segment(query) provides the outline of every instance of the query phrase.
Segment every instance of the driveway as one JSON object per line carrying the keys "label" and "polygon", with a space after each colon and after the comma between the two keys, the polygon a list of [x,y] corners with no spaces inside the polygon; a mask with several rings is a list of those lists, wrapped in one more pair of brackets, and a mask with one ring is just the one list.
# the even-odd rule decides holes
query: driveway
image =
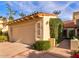
{"label": "driveway", "polygon": [[15,55],[24,51],[27,51],[28,49],[29,48],[24,48],[28,46],[23,44],[17,43],[13,43],[7,42],[3,42],[1,43],[0,44],[0,57],[11,57]]}
{"label": "driveway", "polygon": [[5,57],[12,58],[60,58],[65,57],[66,58],[70,57],[70,54],[67,53],[71,51],[70,50],[59,48],[54,48],[50,49],[47,51],[39,51],[33,50],[28,48],[28,45],[23,44],[19,43],[14,43],[6,42],[2,42],[4,43],[0,43],[0,58],[7,58]]}
{"label": "driveway", "polygon": [[48,51],[38,51],[29,49],[28,51],[25,51],[22,53],[15,55],[14,58],[18,58],[19,57],[24,58],[22,57],[29,58],[70,58],[71,57],[70,50],[59,48],[51,48],[53,49],[49,49]]}
{"label": "driveway", "polygon": [[40,57],[38,58],[45,57],[52,57],[54,56],[50,55],[44,53],[40,51],[33,50],[28,48],[28,45],[23,44],[19,43],[13,43],[7,42],[4,42],[0,43],[0,58],[28,58],[26,57],[31,58],[35,58]]}

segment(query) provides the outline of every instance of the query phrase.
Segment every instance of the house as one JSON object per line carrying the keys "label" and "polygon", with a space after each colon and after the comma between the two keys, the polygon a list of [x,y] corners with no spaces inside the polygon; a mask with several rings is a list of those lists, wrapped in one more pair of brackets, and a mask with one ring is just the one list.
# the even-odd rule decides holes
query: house
{"label": "house", "polygon": [[38,13],[37,13],[30,15],[24,17],[13,21],[13,22],[8,24],[9,28],[8,26],[8,30],[10,41],[19,41],[23,43],[25,43],[31,45],[37,41],[40,40],[48,40],[50,37],[50,33],[49,22],[50,18],[57,18],[58,16],[54,14],[51,14],[40,12]]}
{"label": "house", "polygon": [[7,19],[4,17],[0,16],[0,28],[2,32],[4,32],[8,31]]}
{"label": "house", "polygon": [[74,36],[79,36],[79,12],[74,12],[73,15],[73,19],[71,20],[65,21],[63,22],[64,24],[63,37],[66,38],[70,38]]}

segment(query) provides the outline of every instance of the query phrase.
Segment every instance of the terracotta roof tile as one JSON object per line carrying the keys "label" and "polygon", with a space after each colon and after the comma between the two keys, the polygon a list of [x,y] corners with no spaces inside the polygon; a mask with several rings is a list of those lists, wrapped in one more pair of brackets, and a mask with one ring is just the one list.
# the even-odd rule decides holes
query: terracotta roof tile
{"label": "terracotta roof tile", "polygon": [[76,24],[72,21],[67,22],[69,21],[65,22],[64,23],[64,28],[75,28],[76,26]]}
{"label": "terracotta roof tile", "polygon": [[46,13],[37,13],[38,16],[58,16],[56,14],[52,14]]}
{"label": "terracotta roof tile", "polygon": [[[31,15],[25,16],[21,18],[14,20],[13,23],[21,22],[25,20],[29,20],[33,18],[44,16],[58,16],[56,14],[52,14],[40,12],[32,14]],[[10,24],[12,24],[11,22]],[[9,22],[8,23],[9,25]]]}

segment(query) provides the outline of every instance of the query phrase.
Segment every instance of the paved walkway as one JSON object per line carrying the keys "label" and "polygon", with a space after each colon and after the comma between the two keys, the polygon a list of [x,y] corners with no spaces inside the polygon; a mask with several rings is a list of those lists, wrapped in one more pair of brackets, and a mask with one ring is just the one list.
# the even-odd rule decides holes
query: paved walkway
{"label": "paved walkway", "polygon": [[49,50],[49,54],[50,52],[51,54],[56,56],[58,58],[70,58],[71,56],[70,51],[71,53],[71,50],[62,48],[53,48]]}
{"label": "paved walkway", "polygon": [[31,58],[70,58],[71,57],[70,52],[70,50],[58,48],[53,48],[45,52],[38,51],[30,50],[26,52],[19,54],[15,56],[13,57],[15,58],[19,58],[17,57],[24,58],[22,57]]}
{"label": "paved walkway", "polygon": [[70,49],[70,40],[64,39],[66,40],[64,40],[60,43],[58,47],[60,48],[69,49]]}

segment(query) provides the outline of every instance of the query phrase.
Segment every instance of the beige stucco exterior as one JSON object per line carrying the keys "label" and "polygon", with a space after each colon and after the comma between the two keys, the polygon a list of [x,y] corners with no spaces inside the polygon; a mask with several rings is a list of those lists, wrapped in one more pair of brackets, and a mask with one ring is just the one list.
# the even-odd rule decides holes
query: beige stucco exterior
{"label": "beige stucco exterior", "polygon": [[[30,22],[26,23],[28,22],[23,22],[23,23],[11,26],[9,26],[9,31],[10,41],[18,41],[18,40],[23,43],[30,44],[31,44],[35,42],[35,21],[31,21],[33,22]],[[12,27],[12,31],[11,29]],[[11,34],[11,32],[12,32],[12,33]]]}
{"label": "beige stucco exterior", "polygon": [[73,50],[79,50],[79,40],[75,40],[75,38],[73,41],[73,38],[70,42],[70,49]]}
{"label": "beige stucco exterior", "polygon": [[58,18],[55,16],[44,16],[43,19],[43,40],[48,40],[50,37],[50,31],[49,22],[50,18]]}
{"label": "beige stucco exterior", "polygon": [[[50,36],[50,32],[49,23],[50,18],[58,18],[55,16],[43,16],[42,19],[37,22],[36,23],[35,27],[37,24],[38,23],[40,23],[40,38],[37,37],[37,34],[35,34],[35,40],[36,38],[37,42],[39,40],[49,40]],[[38,31],[34,32],[36,33]],[[37,29],[36,27],[35,30]]]}
{"label": "beige stucco exterior", "polygon": [[0,20],[0,28],[3,28],[3,22],[4,21]]}
{"label": "beige stucco exterior", "polygon": [[[9,25],[8,29],[10,40],[11,41],[19,41],[23,43],[25,43],[31,45],[35,42],[39,40],[49,40],[50,36],[49,22],[50,18],[56,18],[56,16],[41,16],[38,18],[34,18],[34,19],[30,21],[26,21],[20,22],[18,21],[17,25],[16,23]],[[41,32],[39,34],[41,35],[38,35],[38,30]],[[34,20],[38,19],[37,20],[37,21]],[[37,25],[40,24],[40,26]],[[38,28],[39,26],[39,30]],[[29,20],[30,20],[30,19],[29,18]]]}
{"label": "beige stucco exterior", "polygon": [[9,31],[8,30],[8,25],[5,23],[7,23],[7,19],[5,20],[3,20],[2,16],[0,19],[0,28],[2,31],[3,32]]}

